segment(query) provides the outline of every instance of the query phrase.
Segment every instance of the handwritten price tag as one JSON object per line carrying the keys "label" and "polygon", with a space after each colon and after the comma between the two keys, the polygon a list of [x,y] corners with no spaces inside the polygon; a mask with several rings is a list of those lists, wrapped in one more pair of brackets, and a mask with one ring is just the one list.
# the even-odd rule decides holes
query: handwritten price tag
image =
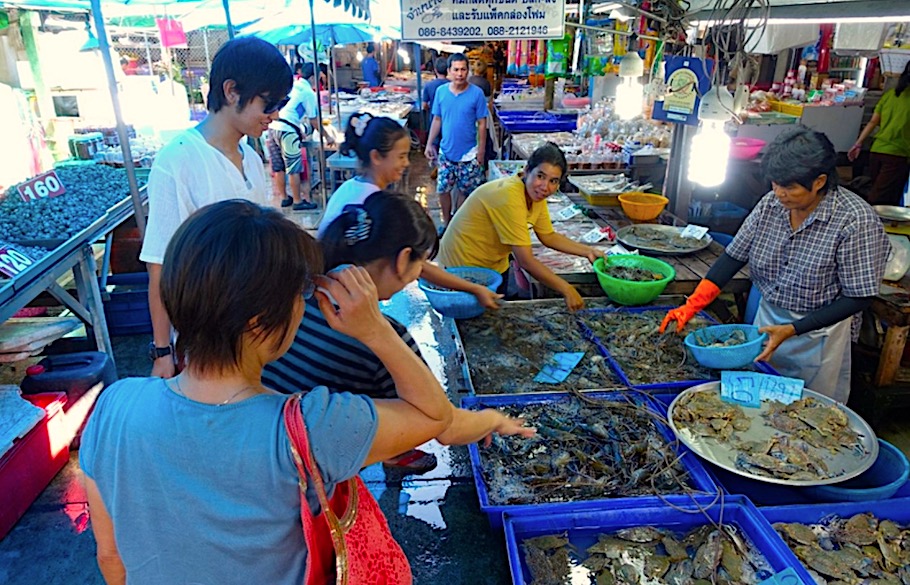
{"label": "handwritten price tag", "polygon": [[581,236],[580,241],[591,244],[596,243],[608,238],[609,234],[607,233],[606,228],[595,227],[590,230]]}
{"label": "handwritten price tag", "polygon": [[535,377],[534,382],[555,384],[563,382],[584,356],[584,352],[559,352],[554,354]]}
{"label": "handwritten price tag", "polygon": [[767,579],[761,581],[759,585],[802,585],[803,581],[796,573],[792,567],[789,567],[773,575]]}
{"label": "handwritten price tag", "polygon": [[605,256],[619,255],[638,254],[638,250],[630,251],[618,243],[606,250]]}
{"label": "handwritten price tag", "polygon": [[11,246],[0,247],[0,272],[13,278],[34,264],[34,260],[22,252]]}
{"label": "handwritten price tag", "polygon": [[721,375],[721,398],[725,401],[751,407],[759,407],[762,400],[776,400],[785,404],[789,404],[801,398],[804,385],[802,380],[753,372],[723,371]]}
{"label": "handwritten price tag", "polygon": [[580,214],[581,214],[581,210],[574,205],[570,205],[562,209],[556,213],[556,219],[560,221],[564,221],[572,218]]}
{"label": "handwritten price tag", "polygon": [[27,202],[31,202],[39,199],[56,197],[62,195],[66,192],[65,188],[54,170],[53,170],[34,177],[18,186],[18,191],[22,199]]}
{"label": "handwritten price tag", "polygon": [[681,237],[687,238],[700,239],[709,231],[709,228],[695,225],[693,224],[689,224],[683,229],[681,233]]}

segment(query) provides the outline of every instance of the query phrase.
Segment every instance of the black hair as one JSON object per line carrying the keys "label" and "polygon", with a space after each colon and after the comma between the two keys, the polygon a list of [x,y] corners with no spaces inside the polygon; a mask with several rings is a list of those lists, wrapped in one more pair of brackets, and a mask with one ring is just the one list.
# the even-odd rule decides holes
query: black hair
{"label": "black hair", "polygon": [[448,70],[448,60],[443,57],[437,57],[434,62],[435,72],[441,75],[446,75]]}
{"label": "black hair", "polygon": [[838,177],[836,168],[837,156],[834,146],[825,134],[813,130],[802,125],[798,125],[779,134],[767,147],[762,162],[762,171],[767,181],[786,187],[796,184],[811,191],[813,183],[820,175],[825,174],[827,179],[820,192],[824,194],[838,188]]}
{"label": "black hair", "polygon": [[449,56],[447,60],[447,64],[450,69],[455,62],[462,61],[468,63],[468,58],[462,53],[456,53]]}
{"label": "black hair", "polygon": [[321,62],[318,66],[321,73],[326,75],[327,77],[328,75],[328,68],[327,64]]}
{"label": "black hair", "polygon": [[559,146],[552,142],[548,142],[534,150],[527,163],[527,169],[529,172],[543,163],[548,163],[561,168],[561,178],[565,177],[568,167],[567,159]]}
{"label": "black hair", "polygon": [[[347,156],[356,155],[363,168],[368,168],[371,163],[370,152],[375,149],[384,157],[391,151],[397,141],[409,136],[408,131],[392,119],[384,116],[374,116],[368,113],[360,112],[352,115],[345,131],[345,139],[340,148],[342,154]],[[361,121],[366,121],[366,125],[359,137],[357,134],[357,126]]]}
{"label": "black hair", "polygon": [[298,61],[294,66],[294,71],[295,75],[300,75],[302,74],[303,62]]}
{"label": "black hair", "polygon": [[897,85],[895,89],[895,95],[899,97],[904,90],[910,85],[910,61],[908,61],[903,71],[898,80]]}
{"label": "black hair", "polygon": [[308,62],[303,64],[302,68],[302,72],[301,74],[304,79],[308,80],[314,76],[315,72],[315,68],[313,63]]}
{"label": "black hair", "polygon": [[420,204],[405,194],[378,191],[367,198],[362,205],[347,205],[340,216],[331,223],[321,238],[327,270],[346,263],[363,266],[379,259],[396,259],[403,248],[411,247],[410,260],[415,261],[424,257],[433,258],[438,251],[439,242],[437,232],[432,220]]}
{"label": "black hair", "polygon": [[293,84],[293,77],[290,67],[276,47],[261,39],[254,37],[244,37],[228,41],[220,48],[213,59],[210,75],[210,88],[207,102],[209,111],[213,113],[220,111],[228,102],[223,89],[224,81],[233,80],[240,95],[240,99],[237,105],[238,111],[242,109],[259,94],[267,99],[277,101],[288,95]]}
{"label": "black hair", "polygon": [[166,249],[160,288],[161,296],[169,318],[179,334],[176,348],[178,355],[187,356],[190,367],[202,372],[222,372],[241,363],[242,335],[249,332],[251,322],[255,324],[255,334],[264,338],[276,333],[276,340],[284,340],[290,328],[298,325],[291,322],[294,304],[315,275],[322,273],[323,260],[319,245],[312,237],[276,209],[262,207],[246,200],[233,199],[206,206],[193,213],[177,230]]}
{"label": "black hair", "polygon": [[375,50],[375,44],[372,42],[368,42],[366,45],[366,50],[367,54],[373,53]]}

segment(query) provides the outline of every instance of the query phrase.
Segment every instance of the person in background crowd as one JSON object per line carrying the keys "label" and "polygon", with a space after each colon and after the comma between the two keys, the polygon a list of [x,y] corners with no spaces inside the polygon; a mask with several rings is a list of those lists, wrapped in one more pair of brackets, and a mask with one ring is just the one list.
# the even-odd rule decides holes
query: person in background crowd
{"label": "person in background crowd", "polygon": [[[270,124],[267,142],[269,150],[273,181],[273,194],[280,196],[286,193],[285,186],[286,177],[290,187],[290,195],[281,198],[281,207],[292,207],[294,211],[311,210],[317,207],[310,199],[309,154],[305,144],[318,122],[317,97],[310,84],[314,76],[313,63],[301,64],[301,77],[294,82],[289,102],[280,110],[278,118]],[[324,134],[330,144],[333,140]],[[320,130],[325,131],[319,124]]]}
{"label": "person in background crowd", "polygon": [[485,62],[481,60],[476,60],[473,66],[473,74],[468,78],[468,82],[480,88],[486,98],[491,99],[493,92],[492,87],[487,77],[487,66]]}
{"label": "person in background crowd", "polygon": [[[162,276],[163,302],[179,334],[176,346],[188,365],[175,379],[127,378],[108,387],[98,400],[84,432],[79,454],[101,573],[108,584],[154,585],[166,583],[268,583],[272,585],[297,585],[305,581],[309,556],[301,525],[301,484],[312,514],[320,512],[311,477],[299,477],[282,418],[287,397],[263,384],[262,367],[285,353],[305,312],[321,313],[332,332],[360,343],[384,366],[397,392],[392,399],[373,400],[366,396],[306,387],[300,403],[311,452],[328,493],[367,465],[386,460],[435,438],[447,444],[465,444],[490,437],[491,433],[533,435],[535,430],[495,411],[469,412],[454,408],[430,370],[380,313],[376,287],[367,268],[349,266],[322,277],[322,257],[317,243],[280,211],[233,199],[202,208],[181,225],[168,245]],[[380,549],[377,570],[384,570],[388,552]],[[410,582],[410,575],[386,575],[400,583]],[[316,303],[307,303],[317,285]]]}
{"label": "person in background crowd", "polygon": [[569,310],[583,309],[584,302],[577,290],[534,257],[528,228],[529,224],[543,245],[565,253],[588,258],[593,263],[603,252],[590,246],[573,241],[554,231],[545,199],[557,191],[567,171],[567,160],[557,145],[549,142],[533,151],[522,174],[489,182],[475,190],[454,216],[441,241],[439,260],[444,266],[476,266],[495,270],[503,275],[503,285],[499,292],[504,292],[508,281],[509,255],[513,256],[520,267],[546,286],[562,294]]}
{"label": "person in background crowd", "polygon": [[[428,160],[438,160],[437,191],[442,212],[443,230],[448,225],[453,211],[458,205],[453,206],[452,193],[457,188],[465,198],[484,182],[483,169],[485,162],[487,123],[487,103],[482,91],[467,82],[468,61],[464,54],[459,53],[449,56],[448,67],[450,83],[437,89],[431,113],[433,117],[425,153]],[[442,138],[438,152],[434,142],[441,131]]]}
{"label": "person in background crowd", "polygon": [[364,81],[368,83],[370,87],[380,87],[382,83],[380,75],[380,67],[374,55],[375,49],[374,43],[368,42],[366,48],[366,55],[361,63],[361,70]]}
{"label": "person in background crowd", "polygon": [[[326,229],[321,240],[328,268],[349,265],[364,266],[378,292],[378,300],[386,300],[417,278],[438,247],[438,240],[433,223],[419,204],[408,196],[380,191],[371,195],[361,204],[346,205],[344,210]],[[349,391],[379,399],[397,398],[395,383],[377,355],[354,338],[333,330],[314,300],[310,300],[291,347],[280,359],[266,366],[262,376],[267,386],[290,392],[325,385],[333,392]],[[434,454],[413,448],[383,462],[387,467],[409,473],[423,473],[434,468],[437,462]],[[505,418],[485,423],[466,412],[458,412],[454,426],[494,424],[494,428],[507,428],[510,422]],[[395,331],[418,357],[421,352],[405,327],[391,317],[385,316]]]}
{"label": "person in background crowd", "polygon": [[[447,59],[443,57],[439,57],[435,61],[434,69],[436,77],[424,86],[422,95],[423,107],[427,115],[427,129],[431,126],[433,118],[431,114],[435,96],[438,88],[450,82],[447,78],[448,72],[448,63]],[[434,166],[430,176],[434,181],[438,175],[438,169]],[[438,149],[441,139],[441,130],[436,139],[434,146]]]}
{"label": "person in background crowd", "polygon": [[763,173],[773,188],[751,212],[734,238],[684,305],[667,313],[660,331],[674,320],[680,333],[687,322],[720,294],[721,288],[748,262],[751,276],[762,297],[754,322],[769,338],[757,360],[767,360],[780,374],[804,380],[806,387],[846,404],[850,391],[852,318],[869,306],[879,290],[891,246],[880,220],[870,205],[853,193],[838,186],[837,155],[830,140],[824,134],[799,125],[778,135],[768,146],[762,159]]}
{"label": "person in background crowd", "polygon": [[[318,238],[323,239],[327,229],[342,212],[346,206],[361,204],[374,193],[386,190],[391,184],[399,182],[409,163],[410,141],[408,131],[392,119],[385,117],[374,117],[367,112],[352,115],[345,133],[345,139],[340,151],[347,156],[356,155],[360,164],[359,174],[346,181],[337,189],[329,200],[317,233]],[[443,270],[431,262],[424,262],[421,277],[438,286],[473,293],[484,308],[497,309],[500,296],[480,284],[472,283]]]}
{"label": "person in background crowd", "polygon": [[879,125],[879,130],[873,141],[869,158],[869,168],[873,183],[868,196],[869,203],[873,205],[879,204],[900,206],[910,173],[910,88],[910,62],[907,62],[895,88],[884,93],[875,108],[874,113],[868,124],[864,127],[856,142],[848,153],[849,160],[854,161],[859,155],[864,142]]}
{"label": "person in background crowd", "polygon": [[148,185],[149,217],[140,257],[147,264],[149,275],[149,307],[152,321],[153,341],[149,349],[153,376],[172,377],[177,369],[173,350],[171,325],[161,300],[161,270],[167,245],[179,225],[197,209],[217,201],[239,197],[265,203],[267,195],[266,179],[261,158],[246,144],[245,135],[257,139],[278,116],[279,110],[289,101],[288,94],[292,86],[292,73],[283,56],[274,46],[260,39],[249,37],[229,41],[216,53],[209,76],[210,86],[207,101],[208,116],[196,126],[182,133],[159,152],[151,170]]}

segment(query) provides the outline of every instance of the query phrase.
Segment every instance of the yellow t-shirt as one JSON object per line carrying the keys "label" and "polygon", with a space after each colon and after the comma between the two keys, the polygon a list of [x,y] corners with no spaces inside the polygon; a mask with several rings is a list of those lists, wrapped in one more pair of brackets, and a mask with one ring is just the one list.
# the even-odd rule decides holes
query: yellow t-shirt
{"label": "yellow t-shirt", "polygon": [[489,268],[503,274],[509,268],[508,257],[513,246],[531,246],[529,226],[539,235],[553,233],[553,228],[545,201],[535,202],[527,209],[524,184],[520,177],[513,176],[486,183],[473,192],[451,220],[442,239],[437,259],[445,266],[471,266]]}

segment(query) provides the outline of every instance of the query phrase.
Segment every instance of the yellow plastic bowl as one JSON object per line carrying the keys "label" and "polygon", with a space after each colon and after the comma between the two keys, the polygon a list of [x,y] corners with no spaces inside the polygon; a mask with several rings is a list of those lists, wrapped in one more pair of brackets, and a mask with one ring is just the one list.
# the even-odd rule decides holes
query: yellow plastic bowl
{"label": "yellow plastic bowl", "polygon": [[640,192],[630,192],[619,195],[618,198],[623,210],[628,217],[634,220],[645,221],[656,219],[663,210],[669,201],[667,198],[660,195]]}

